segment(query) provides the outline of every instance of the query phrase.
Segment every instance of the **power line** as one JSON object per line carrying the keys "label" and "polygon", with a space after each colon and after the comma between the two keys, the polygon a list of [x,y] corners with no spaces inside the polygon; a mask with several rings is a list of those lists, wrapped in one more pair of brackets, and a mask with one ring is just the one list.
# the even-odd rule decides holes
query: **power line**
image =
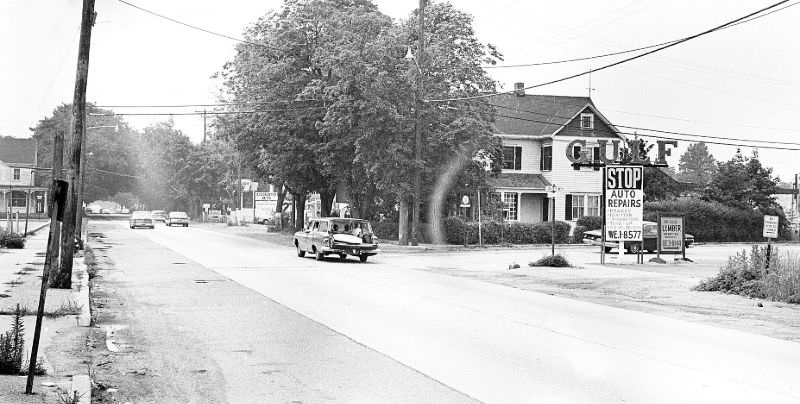
{"label": "power line", "polygon": [[[565,63],[590,60],[629,53],[653,48],[677,42],[685,38],[681,38],[659,43],[631,49],[603,54],[590,56],[552,61],[507,65],[482,65],[481,67],[485,69],[510,68],[527,67],[539,66]],[[796,5],[800,2],[796,2],[767,13],[755,16],[746,20],[740,21],[720,29],[721,30],[730,28],[734,26],[752,21]],[[773,81],[780,81],[768,78],[764,78]],[[467,65],[461,68],[468,68]]]}
{"label": "power line", "polygon": [[225,115],[248,114],[273,113],[276,112],[285,112],[306,111],[339,108],[341,107],[328,106],[330,107],[322,106],[318,107],[292,108],[264,110],[230,111],[186,112],[154,113],[121,113],[101,114],[94,113],[89,116],[184,116],[207,115]]}
{"label": "power line", "polygon": [[[613,134],[621,134],[633,136],[637,136],[659,138],[671,140],[702,142],[712,144],[743,147],[749,147],[765,149],[800,151],[800,148],[795,148],[772,146],[765,146],[748,144],[711,141],[692,139],[678,138],[659,135],[652,135],[634,132],[619,131],[615,131],[599,129],[595,129],[596,132],[601,132]],[[494,114],[497,116],[531,122],[554,125],[562,128],[566,126],[566,124],[558,124],[551,122],[537,120],[500,114]],[[694,134],[690,134],[676,133],[681,136],[705,138],[709,136]],[[732,140],[747,141],[742,139],[730,139]],[[646,130],[651,131],[651,130],[642,128],[639,130]],[[764,142],[762,141],[748,141],[751,142]],[[660,132],[662,131],[652,130],[655,132]],[[614,125],[616,126],[625,127],[620,125]],[[797,143],[789,143],[793,144]]]}
{"label": "power line", "polygon": [[750,125],[735,123],[717,122],[713,121],[697,120],[659,115],[638,113],[607,108],[603,108],[603,110],[632,115],[650,117],[671,120],[696,123],[740,127],[754,129],[760,129],[781,131],[800,132],[800,129],[796,128],[788,128],[770,127]]}
{"label": "power line", "polygon": [[252,42],[244,39],[233,37],[219,33],[200,27],[186,23],[164,15],[143,8],[123,0],[116,0],[121,3],[147,13],[172,22],[197,30],[238,42],[256,46],[258,46],[277,51],[283,51],[281,49],[258,43]]}
{"label": "power line", "polygon": [[268,101],[237,102],[219,103],[213,103],[205,104],[201,103],[195,104],[172,104],[150,105],[97,105],[96,108],[173,108],[206,107],[217,107],[243,105],[266,105],[283,104],[301,102],[324,101],[317,99],[301,99],[300,100]]}
{"label": "power line", "polygon": [[[665,45],[657,48],[601,67],[558,79],[530,86],[524,87],[525,90],[549,85],[579,77],[626,63],[663,50],[722,29],[735,23],[739,22],[785,3],[790,0],[783,0],[779,2],[761,9],[757,11],[710,29]],[[500,95],[513,93],[516,89],[504,92],[462,97],[457,97],[442,99],[433,99],[425,100],[425,102],[440,102],[457,101],[488,98]]]}

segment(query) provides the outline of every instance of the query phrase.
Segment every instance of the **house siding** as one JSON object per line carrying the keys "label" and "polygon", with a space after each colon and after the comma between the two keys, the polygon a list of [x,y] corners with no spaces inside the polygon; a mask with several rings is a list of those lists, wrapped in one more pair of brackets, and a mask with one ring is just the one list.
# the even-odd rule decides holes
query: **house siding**
{"label": "house siding", "polygon": [[[10,166],[0,161],[0,186],[6,186],[10,185],[19,186],[24,186],[32,184],[31,179],[33,171],[32,169],[28,168]],[[14,168],[20,168],[20,180],[13,180],[13,174]]]}
{"label": "house siding", "polygon": [[[618,138],[614,130],[604,123],[599,117],[591,108],[588,107],[583,110],[560,131],[558,132],[557,136],[579,137],[586,138]],[[580,113],[590,113],[594,115],[594,129],[581,129],[580,124]]]}
{"label": "house siding", "polygon": [[518,146],[522,148],[521,163],[521,170],[502,170],[506,173],[519,173],[536,174],[540,173],[540,169],[541,149],[540,151],[541,142],[537,140],[515,139],[502,139],[503,146]]}

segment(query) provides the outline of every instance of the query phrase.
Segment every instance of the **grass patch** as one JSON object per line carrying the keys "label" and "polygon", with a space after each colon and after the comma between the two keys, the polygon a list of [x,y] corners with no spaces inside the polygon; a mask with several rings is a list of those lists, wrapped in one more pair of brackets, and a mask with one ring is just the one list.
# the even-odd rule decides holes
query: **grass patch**
{"label": "grass patch", "polygon": [[98,264],[97,259],[94,253],[94,251],[90,246],[86,245],[84,251],[84,262],[86,266],[88,275],[90,279],[94,278],[97,274],[98,268]]}
{"label": "grass patch", "polygon": [[10,330],[3,334],[0,334],[0,374],[10,375],[19,374],[22,369],[22,363],[24,348],[24,326],[22,318],[23,316],[20,306],[17,305],[13,316]]}
{"label": "grass patch", "polygon": [[571,265],[566,258],[559,254],[555,255],[548,255],[543,257],[536,261],[530,262],[528,266],[535,267],[542,267],[540,266],[549,267],[571,267]]}
{"label": "grass patch", "polygon": [[[80,314],[82,310],[82,306],[73,301],[69,301],[65,304],[63,304],[54,310],[47,310],[43,313],[44,317],[51,318]],[[26,306],[21,306],[17,305],[17,307],[13,309],[5,308],[0,309],[0,315],[14,315],[18,312],[23,316],[36,315],[38,310],[32,309]]]}
{"label": "grass patch", "polygon": [[776,247],[772,251],[769,270],[766,266],[766,247],[753,246],[749,254],[744,250],[729,258],[725,267],[721,268],[716,276],[703,281],[693,289],[700,291],[717,291],[756,298],[761,298],[790,303],[800,304],[800,255],[793,253],[781,253]]}

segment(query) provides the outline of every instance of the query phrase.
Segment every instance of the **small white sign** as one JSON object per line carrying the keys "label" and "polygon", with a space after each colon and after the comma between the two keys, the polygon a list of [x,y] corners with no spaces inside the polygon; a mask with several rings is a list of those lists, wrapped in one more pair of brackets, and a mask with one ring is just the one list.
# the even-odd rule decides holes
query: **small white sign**
{"label": "small white sign", "polygon": [[468,195],[463,195],[462,194],[460,207],[464,208],[468,208],[471,206],[470,203],[470,199]]}
{"label": "small white sign", "polygon": [[779,217],[770,215],[764,215],[763,237],[768,238],[778,238],[778,233]]}
{"label": "small white sign", "polygon": [[254,200],[257,201],[276,201],[278,200],[278,196],[277,192],[271,192],[257,191],[259,192],[254,192]]}
{"label": "small white sign", "polygon": [[683,251],[684,245],[684,222],[682,217],[661,217],[660,228],[660,236],[661,252],[679,252]]}
{"label": "small white sign", "polygon": [[206,210],[210,209],[211,206],[210,203],[204,203],[203,205],[202,203],[202,207],[205,211]]}

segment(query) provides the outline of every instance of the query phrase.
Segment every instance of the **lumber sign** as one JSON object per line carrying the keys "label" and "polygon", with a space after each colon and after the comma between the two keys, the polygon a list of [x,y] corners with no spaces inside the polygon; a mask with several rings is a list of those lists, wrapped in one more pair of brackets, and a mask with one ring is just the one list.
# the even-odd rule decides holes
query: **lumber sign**
{"label": "lumber sign", "polygon": [[605,166],[606,173],[605,178],[605,206],[606,240],[613,241],[642,241],[643,221],[643,166]]}

